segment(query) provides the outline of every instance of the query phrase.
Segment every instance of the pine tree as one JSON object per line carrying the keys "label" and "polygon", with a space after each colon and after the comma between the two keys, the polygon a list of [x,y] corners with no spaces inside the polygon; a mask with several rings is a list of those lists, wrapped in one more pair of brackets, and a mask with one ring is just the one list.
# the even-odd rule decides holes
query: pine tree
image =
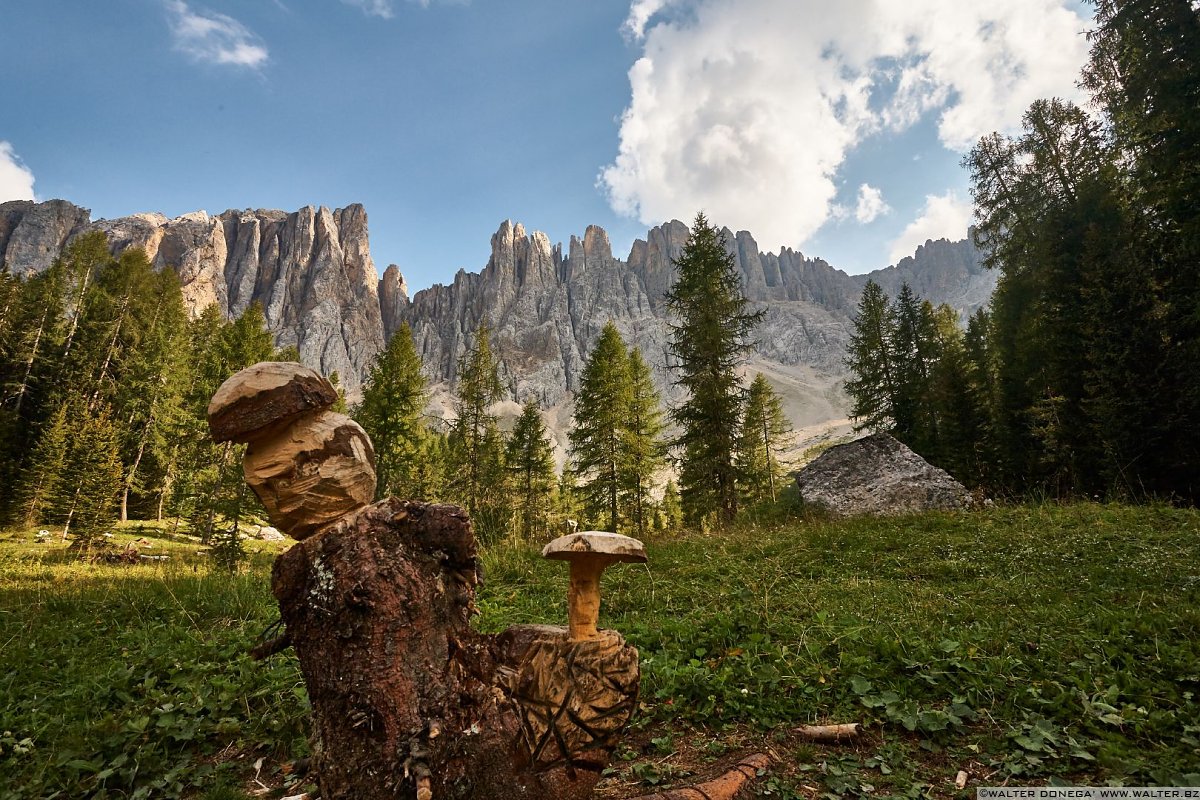
{"label": "pine tree", "polygon": [[546,438],[546,432],[536,400],[529,400],[524,404],[507,444],[505,464],[514,496],[516,525],[515,530],[525,541],[533,541],[547,532],[550,507],[555,484],[553,450]]}
{"label": "pine tree", "polygon": [[893,359],[891,350],[894,328],[887,297],[880,286],[869,279],[863,290],[851,335],[845,364],[852,376],[846,383],[846,391],[851,399],[850,415],[855,424],[855,430],[884,431],[894,426],[896,394]]}
{"label": "pine tree", "polygon": [[189,503],[189,518],[194,532],[208,545],[217,534],[234,560],[240,557],[240,526],[243,520],[263,511],[255,498],[245,493],[241,465],[245,446],[228,443],[216,446],[207,432],[206,409],[213,393],[231,374],[259,362],[273,360],[277,354],[260,306],[255,302],[233,323],[222,322],[217,312],[205,311],[193,326],[192,351],[196,358],[196,374],[188,394],[191,417],[189,425],[194,437],[188,467],[192,474]]}
{"label": "pine tree", "polygon": [[752,501],[761,501],[769,497],[773,502],[777,495],[777,484],[783,474],[778,455],[792,429],[783,409],[781,400],[762,374],[758,373],[749,388],[737,446],[737,458],[745,496]]}
{"label": "pine tree", "polygon": [[631,531],[637,536],[644,536],[651,523],[652,497],[655,473],[665,464],[665,448],[663,438],[665,426],[659,395],[654,386],[649,366],[643,358],[639,348],[635,347],[627,354],[628,386],[620,436],[621,453],[619,472],[620,493]]}
{"label": "pine tree", "polygon": [[422,363],[413,343],[409,326],[405,322],[394,334],[387,346],[377,357],[370,371],[361,402],[355,410],[354,416],[370,437],[375,449],[377,484],[377,497],[416,497],[416,473],[421,467],[421,448],[424,438],[424,425],[422,417],[427,398]]}
{"label": "pine tree", "polygon": [[672,313],[670,353],[677,359],[677,382],[688,394],[671,415],[681,431],[674,443],[681,451],[680,483],[684,509],[689,520],[696,523],[712,515],[724,523],[731,522],[738,512],[737,473],[734,457],[736,433],[742,410],[742,388],[737,369],[750,345],[748,337],[763,315],[749,312],[732,255],[728,250],[724,233],[711,226],[702,212],[697,217],[676,263],[677,280],[665,297],[668,310]]}
{"label": "pine tree", "polygon": [[584,363],[575,403],[574,424],[569,436],[573,469],[582,482],[579,489],[587,519],[598,522],[603,520],[611,532],[621,532],[620,501],[624,460],[624,433],[630,402],[630,376],[629,361],[624,342],[611,319],[605,326]]}
{"label": "pine tree", "polygon": [[981,481],[980,444],[986,435],[987,421],[963,332],[956,311],[944,304],[936,310],[937,356],[930,369],[928,405],[937,420],[937,446],[930,459],[968,486],[979,486]]}

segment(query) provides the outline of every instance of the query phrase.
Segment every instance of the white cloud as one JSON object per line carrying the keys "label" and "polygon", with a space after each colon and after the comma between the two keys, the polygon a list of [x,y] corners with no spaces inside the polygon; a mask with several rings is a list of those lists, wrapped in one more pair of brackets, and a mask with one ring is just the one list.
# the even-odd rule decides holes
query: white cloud
{"label": "white cloud", "polygon": [[622,29],[627,36],[637,40],[643,39],[645,35],[645,29],[652,17],[669,6],[679,2],[679,0],[633,0],[630,10]]}
{"label": "white cloud", "polygon": [[34,176],[32,172],[21,160],[16,154],[12,145],[6,141],[0,141],[0,202],[12,200],[36,200],[33,188],[34,184]]}
{"label": "white cloud", "polygon": [[944,238],[954,241],[964,238],[972,221],[973,208],[970,202],[960,198],[954,191],[941,195],[928,195],[918,218],[911,222],[897,238],[890,243],[889,262],[894,264],[906,256],[912,256],[917,248],[929,240]]}
{"label": "white cloud", "polygon": [[268,51],[261,39],[239,22],[231,17],[216,12],[191,8],[184,0],[166,0],[170,26],[175,48],[197,62],[255,68],[263,65],[268,59]]}
{"label": "white cloud", "polygon": [[1086,57],[1085,23],[1072,0],[996,0],[988,4],[953,0],[842,0],[632,0],[623,31],[642,46],[642,55],[630,70],[631,98],[621,120],[619,153],[597,180],[615,211],[652,225],[671,218],[689,219],[701,208],[718,224],[752,230],[763,247],[801,246],[833,213],[838,174],[848,154],[865,138],[910,128],[922,115],[936,114],[942,146],[962,152],[988,131],[1015,129],[1026,106],[1039,96],[1079,97],[1075,82]]}
{"label": "white cloud", "polygon": [[[375,16],[386,19],[390,19],[394,17],[394,9],[391,0],[342,0],[343,3],[359,8],[368,16]],[[416,0],[423,6],[428,6],[429,0]]]}
{"label": "white cloud", "polygon": [[891,209],[883,199],[881,190],[866,183],[860,185],[855,211],[855,218],[862,224],[870,223],[883,214],[889,213]]}

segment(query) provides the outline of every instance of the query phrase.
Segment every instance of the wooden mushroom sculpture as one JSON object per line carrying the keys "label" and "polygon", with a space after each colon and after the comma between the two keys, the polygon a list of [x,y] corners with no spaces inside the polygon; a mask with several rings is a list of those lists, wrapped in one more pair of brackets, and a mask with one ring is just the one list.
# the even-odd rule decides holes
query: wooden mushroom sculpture
{"label": "wooden mushroom sculpture", "polygon": [[568,610],[570,639],[577,641],[598,638],[597,624],[601,598],[599,584],[601,574],[606,567],[615,562],[633,562],[644,563],[647,559],[643,545],[639,540],[615,533],[598,531],[585,531],[568,534],[553,540],[544,547],[542,554],[544,558],[569,561],[570,567]]}
{"label": "wooden mushroom sculpture", "polygon": [[[479,578],[476,544],[468,516],[460,507],[389,499],[371,503],[375,487],[372,446],[359,425],[329,409],[336,396],[330,383],[300,364],[263,363],[241,371],[220,387],[209,406],[209,425],[217,441],[247,442],[244,473],[275,525],[301,541],[276,559],[271,580],[286,632],[252,651],[260,658],[293,646],[307,687],[313,718],[313,770],[324,800],[483,798],[494,800],[581,800],[590,794],[638,703],[639,654],[614,631],[595,631],[596,596],[588,636],[555,626],[515,626],[498,635],[481,635],[470,626]],[[613,549],[604,561],[638,559]],[[598,579],[599,569],[580,566],[580,574]]]}
{"label": "wooden mushroom sculpture", "polygon": [[214,441],[248,443],[242,466],[246,480],[264,506],[273,524],[299,541],[351,512],[368,504],[374,497],[376,483],[373,446],[363,429],[350,418],[329,410],[338,397],[330,382],[312,369],[290,362],[263,362],[242,370],[224,382],[211,399],[207,414]]}

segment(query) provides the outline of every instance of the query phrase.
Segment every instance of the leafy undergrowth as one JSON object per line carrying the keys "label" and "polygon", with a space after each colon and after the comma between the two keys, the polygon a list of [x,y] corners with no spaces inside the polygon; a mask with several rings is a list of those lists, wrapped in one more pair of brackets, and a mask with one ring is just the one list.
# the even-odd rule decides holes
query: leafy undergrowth
{"label": "leafy undergrowth", "polygon": [[[985,512],[843,522],[776,518],[723,535],[690,535],[647,542],[648,565],[616,565],[605,573],[602,624],[619,629],[640,649],[643,661],[642,710],[598,792],[599,797],[625,797],[706,778],[753,749],[772,754],[775,764],[754,789],[763,797],[972,797],[975,785],[1042,783],[1191,784],[1200,779],[1200,512],[1157,507],[1086,505],[997,508]],[[268,590],[271,548],[263,548],[241,576],[214,573],[185,536],[154,538],[170,559],[133,566],[82,565],[64,560],[60,545],[33,545],[29,531],[0,537],[0,798],[71,797],[240,797],[263,786],[282,796],[290,762],[305,755],[305,692],[291,654],[253,663],[244,651],[278,616]],[[482,629],[497,630],[517,622],[565,622],[566,569],[539,558],[533,546],[500,545],[485,553],[487,581],[479,600]],[[864,734],[850,745],[809,745],[793,731],[801,722],[864,722]],[[965,791],[954,788],[960,769],[970,775]]]}
{"label": "leafy undergrowth", "polygon": [[[889,520],[807,521],[749,527],[727,534],[648,542],[648,565],[611,567],[605,574],[603,624],[621,630],[642,653],[644,714],[641,723],[660,744],[616,772],[615,779],[652,785],[698,768],[665,752],[690,737],[724,742],[741,735],[772,749],[779,767],[760,789],[767,796],[954,795],[957,772],[968,771],[970,797],[975,786],[1066,781],[1080,784],[1173,785],[1200,783],[1200,516],[1192,510],[1083,504],[1022,506],[969,514],[934,514]],[[489,552],[483,623],[490,631],[514,622],[565,619],[566,570],[511,547]],[[865,737],[853,747],[807,745],[791,732],[799,723],[863,721]]]}

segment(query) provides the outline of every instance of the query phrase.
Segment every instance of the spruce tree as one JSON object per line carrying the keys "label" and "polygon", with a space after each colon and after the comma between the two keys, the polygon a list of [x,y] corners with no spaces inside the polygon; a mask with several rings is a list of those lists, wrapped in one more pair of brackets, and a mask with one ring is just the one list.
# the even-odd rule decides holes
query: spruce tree
{"label": "spruce tree", "polygon": [[416,474],[421,468],[424,427],[422,416],[426,402],[426,380],[422,372],[422,364],[414,346],[409,326],[405,323],[400,326],[385,349],[377,356],[364,387],[362,400],[355,410],[354,417],[369,435],[375,450],[377,482],[376,498],[395,496],[405,498],[422,497],[416,493]]}
{"label": "spruce tree", "polygon": [[532,541],[544,535],[548,531],[549,512],[555,483],[553,451],[546,437],[546,430],[536,401],[530,400],[525,403],[508,440],[505,461],[515,509],[515,532],[526,541]]}
{"label": "spruce tree", "polygon": [[901,441],[922,455],[929,457],[936,451],[938,432],[933,409],[929,403],[931,366],[936,359],[937,334],[936,323],[932,306],[915,295],[907,283],[903,283],[891,310],[893,320],[890,346],[891,374],[894,389],[892,403],[892,433]]}
{"label": "spruce tree", "polygon": [[845,389],[851,400],[850,415],[855,424],[855,430],[883,431],[893,428],[895,413],[894,407],[896,394],[893,359],[891,350],[894,328],[887,297],[880,286],[869,279],[863,290],[854,322],[845,364],[852,377],[846,381]]}
{"label": "spruce tree", "polygon": [[615,533],[622,530],[620,509],[625,441],[624,431],[629,410],[631,385],[629,361],[624,342],[611,319],[605,326],[584,363],[575,402],[574,425],[569,435],[573,470],[581,481],[579,491],[587,518]]}
{"label": "spruce tree", "polygon": [[774,501],[777,495],[777,485],[782,476],[782,469],[778,456],[792,428],[782,408],[782,401],[762,373],[757,373],[749,388],[737,446],[737,458],[744,492],[748,500],[757,502],[769,498]]}
{"label": "spruce tree", "polygon": [[690,522],[698,522],[712,515],[724,524],[733,521],[738,507],[735,440],[742,409],[743,391],[737,370],[750,346],[749,335],[762,317],[762,312],[750,313],[724,233],[710,225],[702,212],[696,218],[676,264],[677,279],[664,298],[672,317],[669,351],[676,359],[677,383],[688,395],[671,415],[681,431],[673,443],[680,451],[680,483],[684,510]]}

